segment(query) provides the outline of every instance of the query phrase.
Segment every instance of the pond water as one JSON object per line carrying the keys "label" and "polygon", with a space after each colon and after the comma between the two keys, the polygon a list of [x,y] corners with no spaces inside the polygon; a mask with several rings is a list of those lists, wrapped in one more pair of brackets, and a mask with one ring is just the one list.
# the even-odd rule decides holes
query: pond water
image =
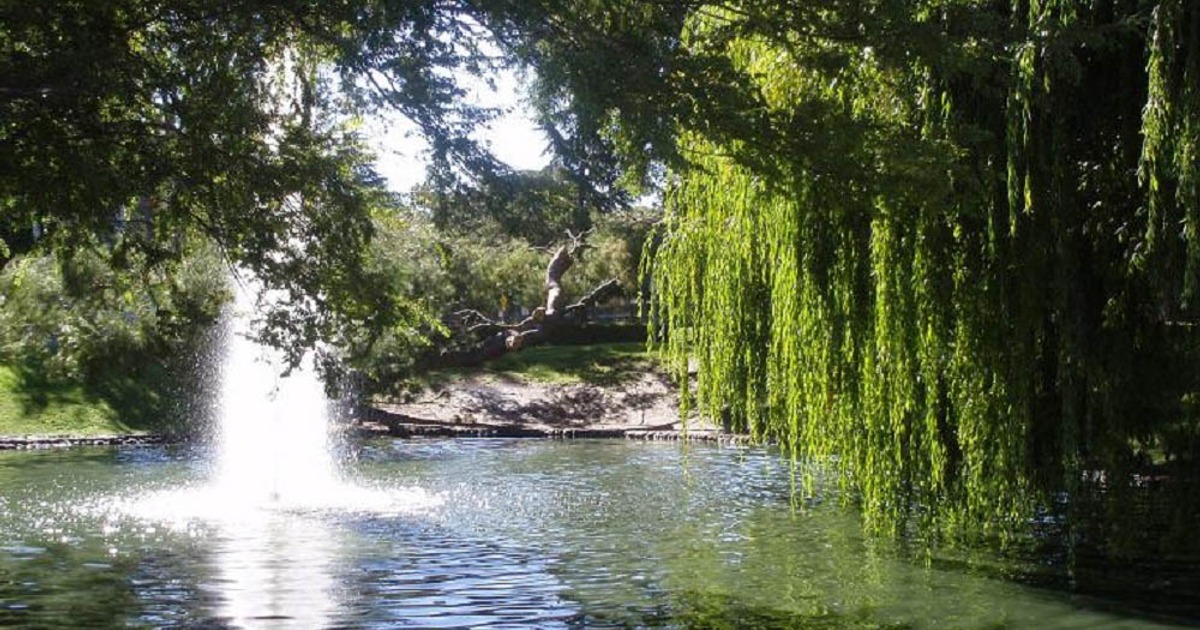
{"label": "pond water", "polygon": [[384,440],[357,445],[346,455],[341,489],[312,500],[298,497],[243,503],[211,483],[216,475],[205,453],[185,447],[68,450],[0,453],[0,624],[36,627],[291,627],[304,628],[477,627],[1132,628],[1163,627],[1172,620],[1108,600],[1022,585],[985,562],[925,561],[864,538],[854,514],[832,501],[796,501],[787,464],[769,450],[618,441],[475,440]]}

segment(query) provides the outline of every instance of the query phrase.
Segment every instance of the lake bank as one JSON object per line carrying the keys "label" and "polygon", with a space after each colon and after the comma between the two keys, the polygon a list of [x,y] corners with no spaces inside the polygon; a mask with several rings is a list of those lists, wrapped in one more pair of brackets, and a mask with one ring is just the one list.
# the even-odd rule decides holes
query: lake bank
{"label": "lake bank", "polygon": [[399,437],[413,436],[680,439],[731,442],[747,442],[747,436],[732,435],[695,416],[682,418],[678,385],[640,342],[590,345],[535,347],[478,368],[449,370],[432,373],[399,395],[372,398],[363,408],[356,426],[362,431]]}
{"label": "lake bank", "polygon": [[[747,436],[732,435],[694,417],[682,421],[678,387],[640,343],[532,348],[481,368],[442,371],[425,375],[395,395],[373,397],[362,402],[353,416],[339,427],[360,437],[482,437],[679,439],[745,443]],[[104,401],[91,400],[81,394],[51,399],[32,416],[26,402],[30,394],[16,390],[14,380],[0,395],[12,404],[0,405],[0,449],[19,449],[174,442],[182,439],[182,433],[148,431],[123,425]],[[72,423],[72,417],[89,420]]]}

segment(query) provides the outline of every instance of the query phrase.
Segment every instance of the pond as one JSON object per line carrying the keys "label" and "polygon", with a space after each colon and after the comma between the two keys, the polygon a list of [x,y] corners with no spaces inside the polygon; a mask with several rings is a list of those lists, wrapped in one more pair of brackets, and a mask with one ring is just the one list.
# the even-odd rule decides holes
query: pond
{"label": "pond", "polygon": [[853,512],[834,501],[802,500],[792,491],[788,464],[770,450],[665,443],[475,439],[370,441],[345,453],[342,477],[354,481],[318,500],[281,500],[244,504],[211,488],[212,468],[204,452],[187,447],[99,448],[0,453],[0,624],[39,627],[479,627],[1160,628],[1172,620],[1110,600],[1033,587],[1007,578],[994,564],[927,559],[865,538]]}

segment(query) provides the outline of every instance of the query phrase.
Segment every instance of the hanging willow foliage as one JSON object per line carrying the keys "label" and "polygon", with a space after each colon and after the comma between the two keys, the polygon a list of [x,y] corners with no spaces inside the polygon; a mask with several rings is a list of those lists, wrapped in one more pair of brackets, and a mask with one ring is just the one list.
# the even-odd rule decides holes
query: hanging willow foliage
{"label": "hanging willow foliage", "polygon": [[[1123,480],[1150,457],[1195,469],[1198,432],[1190,394],[1198,389],[1193,327],[1200,270],[1200,6],[1187,0],[1133,4],[1078,0],[1015,0],[1009,8],[967,0],[884,4],[844,18],[855,28],[838,30],[836,8],[822,14],[824,32],[779,20],[769,32],[756,27],[748,10],[710,8],[693,17],[684,45],[697,54],[723,54],[756,86],[770,129],[753,138],[717,133],[718,122],[681,130],[681,145],[689,163],[670,174],[662,242],[647,272],[656,287],[653,322],[683,381],[693,361],[698,411],[782,444],[801,461],[830,461],[874,529],[897,530],[915,521],[942,533],[1008,536],[1019,531],[1038,507],[1055,507],[1086,479]],[[1110,482],[1114,496],[1129,483]]]}

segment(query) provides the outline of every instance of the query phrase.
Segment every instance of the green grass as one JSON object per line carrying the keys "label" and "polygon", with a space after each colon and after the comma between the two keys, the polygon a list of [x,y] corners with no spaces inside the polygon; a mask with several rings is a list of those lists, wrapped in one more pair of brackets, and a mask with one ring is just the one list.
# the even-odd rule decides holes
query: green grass
{"label": "green grass", "polygon": [[81,384],[54,384],[27,378],[21,371],[10,366],[0,365],[0,435],[16,436],[31,435],[75,435],[79,436],[130,433],[132,429],[120,421],[118,413],[105,401],[88,395]]}
{"label": "green grass", "polygon": [[35,362],[0,364],[0,435],[16,436],[37,435],[80,436],[149,433],[175,433],[188,430],[188,414],[175,392],[192,391],[197,396],[213,395],[201,390],[198,383],[188,381],[165,364],[142,355],[127,354],[99,362],[86,376],[74,379],[52,377]]}
{"label": "green grass", "polygon": [[480,368],[443,370],[427,375],[426,384],[451,382],[469,374],[481,374],[527,382],[558,384],[585,383],[599,385],[614,385],[634,379],[655,366],[655,359],[640,342],[610,344],[538,346],[507,355]]}

